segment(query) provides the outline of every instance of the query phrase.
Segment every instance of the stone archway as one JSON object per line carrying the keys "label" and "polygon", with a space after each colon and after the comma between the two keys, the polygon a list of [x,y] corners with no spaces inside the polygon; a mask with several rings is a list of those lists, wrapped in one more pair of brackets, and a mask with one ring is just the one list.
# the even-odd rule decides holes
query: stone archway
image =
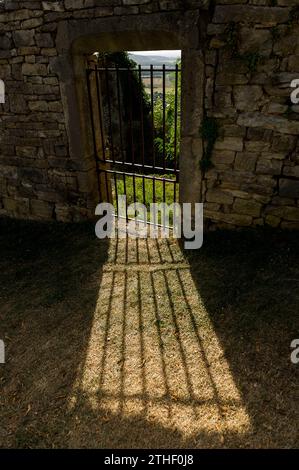
{"label": "stone archway", "polygon": [[62,100],[66,116],[66,122],[70,151],[70,156],[75,163],[78,174],[79,183],[87,196],[88,206],[92,211],[97,203],[97,183],[90,122],[90,117],[85,68],[86,56],[97,50],[109,52],[128,50],[182,49],[182,102],[181,135],[180,186],[180,202],[200,202],[202,191],[202,177],[199,163],[202,157],[202,141],[199,135],[199,130],[203,115],[204,83],[204,68],[203,51],[199,31],[200,11],[195,10],[183,13],[178,12],[141,15],[137,17],[115,17],[66,21],[59,24],[57,39],[58,58],[52,63],[53,71],[59,75]]}

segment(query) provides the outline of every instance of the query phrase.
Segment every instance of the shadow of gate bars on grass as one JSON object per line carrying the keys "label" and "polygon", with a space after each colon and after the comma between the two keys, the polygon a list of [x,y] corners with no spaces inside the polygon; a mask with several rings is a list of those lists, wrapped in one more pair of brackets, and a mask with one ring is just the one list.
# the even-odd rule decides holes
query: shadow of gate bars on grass
{"label": "shadow of gate bars on grass", "polygon": [[216,233],[207,235],[203,248],[196,252],[182,252],[176,241],[171,239],[147,240],[120,239],[100,241],[94,238],[94,225],[49,225],[1,220],[0,242],[0,282],[0,336],[6,344],[6,364],[0,367],[1,415],[0,443],[2,447],[180,448],[205,447],[298,447],[298,367],[290,362],[290,343],[298,334],[298,270],[299,252],[296,234],[269,232]]}

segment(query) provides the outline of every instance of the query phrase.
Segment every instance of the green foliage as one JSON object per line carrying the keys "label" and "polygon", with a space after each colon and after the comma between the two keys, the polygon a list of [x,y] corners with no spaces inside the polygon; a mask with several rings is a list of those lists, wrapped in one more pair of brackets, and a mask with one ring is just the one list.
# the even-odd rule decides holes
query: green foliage
{"label": "green foliage", "polygon": [[238,55],[238,26],[235,22],[230,22],[226,28],[225,32],[226,38],[227,47],[229,48],[231,52],[233,57],[239,56]]}
{"label": "green foliage", "polygon": [[[165,126],[165,151],[166,161],[170,162],[174,160],[175,140],[175,96],[174,92],[168,92],[166,93]],[[160,97],[156,102],[154,108],[154,124],[156,137],[155,138],[155,148],[158,155],[163,156],[163,148],[164,144],[163,139],[163,101]],[[180,138],[179,140],[180,132],[180,122],[179,118],[177,121],[176,144],[176,150],[177,156],[179,155],[180,145]],[[180,112],[179,107],[179,101],[178,104],[178,117]]]}
{"label": "green foliage", "polygon": [[[134,203],[134,184],[135,186],[135,190],[136,200],[145,204],[148,211],[150,210],[150,206],[153,202],[160,203],[164,202],[163,182],[160,180],[155,180],[155,195],[153,191],[153,180],[148,178],[143,181],[142,177],[135,177],[135,184],[132,176],[126,176],[126,193],[122,177],[118,177],[116,181],[117,193],[119,194],[126,194],[127,200],[127,205]],[[174,200],[174,183],[169,182],[165,182],[165,202],[168,204],[172,204]],[[174,175],[152,175],[160,178],[163,177],[168,179],[172,179]],[[176,184],[176,199],[178,202],[179,196],[179,184]],[[112,183],[114,195],[116,194],[114,185]],[[172,224],[172,213],[170,213],[170,221]],[[116,209],[116,203],[114,197],[114,204]],[[161,221],[159,217],[159,222]]]}
{"label": "green foliage", "polygon": [[231,52],[232,57],[237,59],[242,60],[247,64],[248,68],[251,73],[255,72],[258,64],[260,63],[261,57],[258,52],[251,52],[243,54],[240,54],[239,50],[238,27],[237,23],[231,22],[227,27],[225,31],[226,39],[226,43],[227,47]]}
{"label": "green foliage", "polygon": [[259,53],[257,52],[251,52],[253,53],[249,53],[242,55],[239,56],[239,57],[246,62],[247,65],[250,72],[253,73],[256,71],[257,67],[261,60],[261,57]]}
{"label": "green foliage", "polygon": [[[124,51],[111,53],[105,52],[99,53],[98,57],[105,65],[109,66],[111,63],[116,65],[120,68],[126,68],[131,70],[131,75],[120,73],[120,80],[122,84],[124,90],[129,90],[127,89],[132,88],[134,94],[133,99],[133,113],[136,109],[139,113],[140,105],[140,94],[142,95],[142,99],[144,111],[145,116],[149,114],[150,110],[150,105],[149,98],[145,90],[143,82],[139,80],[138,69],[137,71],[138,66],[136,62],[130,58],[128,53]],[[131,98],[129,92],[124,94],[125,105],[129,108]]]}
{"label": "green foliage", "polygon": [[[165,157],[167,162],[170,162],[174,160],[175,150],[175,134],[176,136],[176,150],[177,158],[179,157],[180,147],[180,125],[181,103],[181,75],[179,72],[178,77],[177,113],[177,122],[176,135],[175,132],[175,107],[176,103],[175,96],[175,89],[172,90],[166,93],[165,100],[166,105],[165,108]],[[155,147],[156,155],[161,158],[163,157],[164,140],[163,131],[163,99],[159,96],[154,105],[154,111]],[[178,60],[178,66],[181,67],[181,62]],[[175,73],[173,73],[173,79],[175,79]]]}
{"label": "green foliage", "polygon": [[217,121],[213,118],[208,117],[204,117],[202,124],[200,128],[200,134],[204,142],[204,150],[203,157],[200,163],[202,171],[204,171],[211,167],[212,165],[211,159],[214,146],[219,134],[218,125]]}

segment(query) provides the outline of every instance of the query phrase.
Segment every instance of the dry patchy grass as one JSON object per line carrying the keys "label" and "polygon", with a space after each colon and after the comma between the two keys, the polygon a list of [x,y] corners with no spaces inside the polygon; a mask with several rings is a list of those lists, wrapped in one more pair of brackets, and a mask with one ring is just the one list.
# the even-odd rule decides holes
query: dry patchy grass
{"label": "dry patchy grass", "polygon": [[215,233],[206,236],[203,248],[197,252],[183,253],[175,240],[116,240],[101,242],[95,238],[92,224],[74,225],[49,225],[2,220],[0,236],[0,338],[5,339],[7,363],[0,366],[0,446],[5,447],[97,447],[108,448],[161,447],[298,447],[298,366],[290,364],[290,341],[299,335],[298,311],[299,299],[299,253],[296,234],[276,232]]}

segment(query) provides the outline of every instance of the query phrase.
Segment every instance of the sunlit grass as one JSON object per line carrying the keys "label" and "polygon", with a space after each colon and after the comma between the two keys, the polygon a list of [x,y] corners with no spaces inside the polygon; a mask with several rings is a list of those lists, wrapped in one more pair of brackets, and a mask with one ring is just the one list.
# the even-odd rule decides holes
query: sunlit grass
{"label": "sunlit grass", "polygon": [[[113,203],[116,210],[117,208],[116,197],[126,195],[127,206],[135,202],[141,203],[145,205],[148,211],[147,216],[149,221],[150,215],[150,205],[153,203],[160,203],[164,202],[170,205],[171,204],[179,199],[179,183],[175,184],[175,179],[173,179],[173,175],[166,174],[164,175],[150,175],[154,178],[149,179],[141,177],[143,175],[138,176],[118,175],[114,178],[111,179],[113,198]],[[170,223],[173,223],[173,215],[171,211],[170,216]],[[161,177],[166,179],[169,181],[161,181]],[[161,218],[159,215],[159,223],[161,222]]]}

